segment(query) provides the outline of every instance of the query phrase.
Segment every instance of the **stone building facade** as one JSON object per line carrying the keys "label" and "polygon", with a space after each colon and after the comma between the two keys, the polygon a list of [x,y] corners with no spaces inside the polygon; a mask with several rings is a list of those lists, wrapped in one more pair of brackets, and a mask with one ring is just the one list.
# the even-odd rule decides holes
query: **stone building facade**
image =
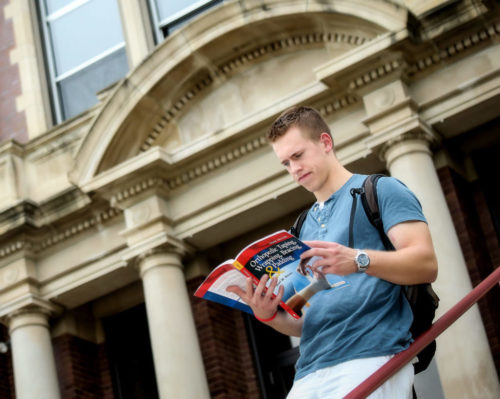
{"label": "stone building facade", "polygon": [[[154,39],[150,3],[144,0],[117,0],[129,71],[122,79],[98,93],[96,104],[69,118],[58,118],[54,110],[53,89],[47,80],[48,64],[38,0],[0,0],[0,341],[8,343],[8,352],[0,355],[0,397],[5,399],[68,398],[281,398],[287,393],[293,373],[296,344],[243,314],[195,298],[191,295],[210,269],[239,250],[246,243],[270,231],[289,227],[300,210],[312,203],[314,198],[291,180],[266,143],[266,129],[282,110],[299,103],[317,107],[332,127],[338,159],[351,170],[360,173],[386,173],[401,179],[418,195],[428,220],[439,261],[439,276],[434,286],[441,299],[439,314],[443,314],[500,264],[500,193],[497,174],[500,155],[500,8],[494,0],[332,0],[328,1],[254,0],[208,2],[163,39]],[[499,287],[494,289],[440,337],[435,362],[416,382],[422,398],[498,398],[500,362]]]}

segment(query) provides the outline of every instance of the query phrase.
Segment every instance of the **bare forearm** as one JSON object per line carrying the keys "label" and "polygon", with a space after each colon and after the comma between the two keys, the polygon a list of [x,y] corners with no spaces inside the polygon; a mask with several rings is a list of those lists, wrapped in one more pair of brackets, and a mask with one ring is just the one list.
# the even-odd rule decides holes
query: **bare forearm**
{"label": "bare forearm", "polygon": [[433,251],[425,248],[411,247],[388,252],[384,251],[365,250],[370,258],[370,266],[365,273],[400,285],[409,285],[432,282],[437,278],[437,262]]}
{"label": "bare forearm", "polygon": [[272,321],[264,323],[268,325],[277,331],[283,334],[290,336],[300,337],[302,329],[303,321],[302,319],[296,319],[292,318],[289,314],[283,311],[278,311],[277,315]]}

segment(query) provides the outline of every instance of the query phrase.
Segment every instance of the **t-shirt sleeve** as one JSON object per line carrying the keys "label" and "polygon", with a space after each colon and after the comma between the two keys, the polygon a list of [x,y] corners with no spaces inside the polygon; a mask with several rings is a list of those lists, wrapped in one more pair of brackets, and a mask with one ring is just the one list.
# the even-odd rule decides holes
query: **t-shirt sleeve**
{"label": "t-shirt sleeve", "polygon": [[412,191],[407,186],[397,179],[390,177],[381,177],[377,184],[377,192],[380,212],[386,234],[390,228],[402,222],[415,221],[420,221],[427,222],[423,214],[421,205],[418,199]]}

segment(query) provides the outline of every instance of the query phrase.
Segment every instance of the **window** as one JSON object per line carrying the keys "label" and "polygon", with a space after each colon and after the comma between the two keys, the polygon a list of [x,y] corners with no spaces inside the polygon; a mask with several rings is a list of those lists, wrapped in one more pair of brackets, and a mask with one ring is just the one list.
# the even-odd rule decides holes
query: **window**
{"label": "window", "polygon": [[96,93],[120,79],[128,72],[128,65],[123,34],[117,0],[40,0],[40,7],[41,23],[44,41],[55,119],[57,123],[77,115],[96,104],[97,100]]}
{"label": "window", "polygon": [[247,331],[249,338],[249,342],[253,355],[260,387],[262,399],[285,399],[292,386],[295,373],[295,364],[299,355],[299,350],[298,346],[292,348],[290,338],[273,330],[249,315],[244,314]]}
{"label": "window", "polygon": [[141,304],[117,314],[102,319],[106,342],[106,348],[112,379],[114,398],[119,399],[158,399],[158,393],[149,330],[145,305]]}
{"label": "window", "polygon": [[224,0],[150,0],[150,10],[153,23],[156,42],[159,43],[171,33],[185,24],[188,20],[214,6],[222,2]]}

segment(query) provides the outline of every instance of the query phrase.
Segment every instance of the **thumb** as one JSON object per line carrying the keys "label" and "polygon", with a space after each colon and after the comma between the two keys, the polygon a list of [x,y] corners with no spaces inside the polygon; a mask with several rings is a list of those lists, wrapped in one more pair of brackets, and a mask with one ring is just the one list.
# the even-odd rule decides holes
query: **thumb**
{"label": "thumb", "polygon": [[245,295],[245,291],[240,287],[235,285],[231,285],[226,288],[226,291],[229,292],[233,293],[241,297],[244,295]]}

